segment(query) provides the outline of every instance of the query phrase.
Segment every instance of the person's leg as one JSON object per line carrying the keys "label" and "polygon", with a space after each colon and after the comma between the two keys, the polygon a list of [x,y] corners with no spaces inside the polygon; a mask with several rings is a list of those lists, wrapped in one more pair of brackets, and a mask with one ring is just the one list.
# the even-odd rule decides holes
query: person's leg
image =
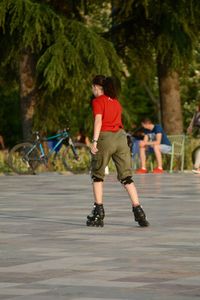
{"label": "person's leg", "polygon": [[138,197],[138,194],[135,186],[133,182],[132,183],[124,185],[125,188],[128,194],[131,201],[133,207],[135,207],[139,205],[140,205]]}
{"label": "person's leg", "polygon": [[143,174],[147,173],[146,164],[146,155],[147,147],[145,147],[140,144],[139,145],[139,150],[140,164],[140,168],[135,171],[136,174]]}
{"label": "person's leg", "polygon": [[117,170],[118,176],[119,181],[123,184],[128,194],[131,201],[133,207],[140,205],[137,191],[132,179],[132,171],[130,167],[131,164],[130,159],[130,155],[129,153],[124,151],[124,148],[121,152],[119,151],[112,156],[114,162]]}
{"label": "person's leg", "polygon": [[149,226],[149,222],[147,221],[145,213],[139,201],[137,192],[136,188],[134,184],[131,176],[129,176],[124,179],[125,180],[121,180],[121,182],[124,186],[130,198],[132,205],[132,209],[135,219],[135,220],[141,227],[145,227]]}
{"label": "person's leg", "polygon": [[139,154],[140,152],[141,167],[142,169],[146,169],[146,147],[144,147],[140,145]]}
{"label": "person's leg", "polygon": [[94,200],[95,200],[91,214],[87,216],[87,220],[86,225],[89,226],[103,227],[104,225],[104,221],[105,213],[103,205],[103,180],[99,178],[95,177],[93,177],[93,188]]}
{"label": "person's leg", "polygon": [[160,145],[153,145],[153,147],[155,155],[157,162],[157,167],[160,169],[162,169],[162,155],[160,147]]}
{"label": "person's leg", "polygon": [[96,205],[97,204],[103,204],[103,181],[99,181],[101,182],[93,182],[93,192]]}
{"label": "person's leg", "polygon": [[98,227],[99,226],[103,227],[104,223],[103,218],[104,220],[105,214],[103,204],[103,182],[105,174],[105,169],[109,162],[110,158],[109,150],[110,148],[109,142],[112,146],[112,135],[108,133],[108,134],[105,133],[100,135],[99,141],[97,146],[98,150],[97,154],[93,155],[92,158],[92,165],[91,172],[92,184],[93,188],[94,202],[93,209],[90,215],[87,216],[87,223],[86,221],[87,226],[94,226]]}
{"label": "person's leg", "polygon": [[112,156],[114,162],[116,167],[119,181],[122,183],[126,190],[128,194],[131,201],[133,213],[134,213],[135,219],[139,224],[141,226],[148,226],[149,224],[147,220],[144,212],[141,206],[140,205],[136,188],[132,179],[131,159],[130,150],[122,134],[119,133],[117,137],[117,141],[116,142],[117,146],[117,150]]}

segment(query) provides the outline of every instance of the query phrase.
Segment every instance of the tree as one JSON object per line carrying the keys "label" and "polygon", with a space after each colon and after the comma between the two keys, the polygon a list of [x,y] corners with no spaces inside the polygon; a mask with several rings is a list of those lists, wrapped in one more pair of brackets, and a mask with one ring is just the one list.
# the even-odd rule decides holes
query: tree
{"label": "tree", "polygon": [[[88,86],[92,76],[98,73],[104,73],[110,75],[114,69],[116,75],[120,77],[120,70],[118,58],[112,44],[84,24],[83,9],[81,5],[82,1],[60,1],[48,0],[44,1],[24,0],[1,0],[0,5],[0,29],[5,39],[11,37],[12,41],[3,57],[2,63],[16,61],[16,68],[18,71],[20,84],[21,108],[23,124],[23,133],[25,139],[29,138],[31,129],[33,124],[33,118],[35,115],[35,124],[39,124],[38,116],[41,116],[40,111],[36,116],[34,111],[42,110],[43,114],[43,122],[40,126],[46,129],[54,127],[58,125],[60,117],[67,113],[70,106],[70,113],[78,106],[79,108],[79,118],[82,118],[82,123],[86,113],[83,111],[85,99],[89,97]],[[52,105],[54,104],[53,117],[52,114]],[[78,127],[79,120],[75,120]],[[87,107],[89,107],[89,100]]]}
{"label": "tree", "polygon": [[110,34],[118,48],[118,52],[130,63],[126,65],[130,65],[131,57],[136,57],[137,63],[137,73],[141,74],[141,78],[148,77],[148,70],[152,68],[154,63],[157,67],[157,73],[159,86],[162,121],[166,132],[172,134],[181,133],[183,129],[179,81],[179,74],[183,67],[186,67],[192,58],[192,51],[197,44],[199,31],[199,24],[200,2],[196,0],[176,0],[178,1],[167,0],[163,1],[159,0],[139,0],[117,1],[113,0],[113,27]]}

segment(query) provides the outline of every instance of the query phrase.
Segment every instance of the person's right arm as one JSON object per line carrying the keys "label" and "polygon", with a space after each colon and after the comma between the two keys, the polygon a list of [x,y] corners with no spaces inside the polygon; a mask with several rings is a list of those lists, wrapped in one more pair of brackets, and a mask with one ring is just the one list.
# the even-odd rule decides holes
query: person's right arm
{"label": "person's right arm", "polygon": [[92,154],[96,154],[98,152],[97,143],[100,133],[102,124],[102,116],[101,114],[97,114],[95,117],[94,122],[93,139],[91,146],[91,150]]}

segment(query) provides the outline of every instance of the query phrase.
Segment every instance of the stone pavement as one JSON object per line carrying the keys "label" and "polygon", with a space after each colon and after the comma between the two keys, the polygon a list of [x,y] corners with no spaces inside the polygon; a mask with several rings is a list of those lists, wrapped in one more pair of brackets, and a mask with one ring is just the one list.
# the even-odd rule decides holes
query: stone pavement
{"label": "stone pavement", "polygon": [[200,196],[200,176],[188,173],[183,174],[141,175],[134,176],[141,200],[152,227],[146,228],[138,227],[134,221],[129,202],[125,192],[113,175],[108,176],[105,183],[105,204],[106,216],[104,228],[93,228],[85,226],[86,215],[92,210],[92,195],[89,176],[83,175],[70,175],[46,174],[35,176],[0,176],[0,299],[23,300],[112,300],[124,299],[139,300],[184,300],[199,299],[200,295]]}

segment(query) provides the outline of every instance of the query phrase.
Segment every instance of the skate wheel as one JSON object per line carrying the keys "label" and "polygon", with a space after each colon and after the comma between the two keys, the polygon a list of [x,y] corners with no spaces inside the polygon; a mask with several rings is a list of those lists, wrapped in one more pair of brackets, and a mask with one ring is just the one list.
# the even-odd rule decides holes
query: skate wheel
{"label": "skate wheel", "polygon": [[86,225],[89,226],[94,226],[93,222],[92,222],[88,220],[87,222],[86,220]]}
{"label": "skate wheel", "polygon": [[144,221],[140,221],[138,222],[141,227],[148,227],[150,225],[148,221],[146,220],[142,220]]}
{"label": "skate wheel", "polygon": [[103,227],[104,226],[104,222],[98,223],[100,222],[95,223],[94,221],[92,222],[88,220],[87,222],[86,220],[86,225],[92,227]]}

